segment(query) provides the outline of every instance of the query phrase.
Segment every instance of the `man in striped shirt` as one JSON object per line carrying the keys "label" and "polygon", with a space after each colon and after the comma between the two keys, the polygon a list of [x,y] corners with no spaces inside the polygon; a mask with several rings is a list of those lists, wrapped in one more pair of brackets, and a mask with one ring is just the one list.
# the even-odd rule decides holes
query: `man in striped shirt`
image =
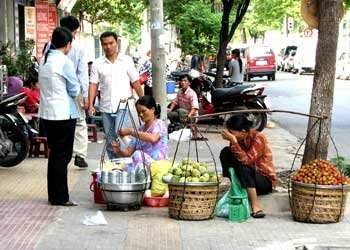
{"label": "man in striped shirt", "polygon": [[198,98],[196,92],[190,88],[190,83],[188,75],[184,75],[180,77],[180,85],[181,89],[178,92],[176,98],[172,102],[170,106],[167,111],[168,111],[168,118],[173,124],[182,122],[187,120],[194,116],[198,115],[198,111],[199,107]]}

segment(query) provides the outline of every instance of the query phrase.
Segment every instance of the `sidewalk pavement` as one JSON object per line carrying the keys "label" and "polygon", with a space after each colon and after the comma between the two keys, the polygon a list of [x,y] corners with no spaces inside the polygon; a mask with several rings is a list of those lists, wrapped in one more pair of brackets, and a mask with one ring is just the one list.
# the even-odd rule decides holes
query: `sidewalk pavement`
{"label": "sidewalk pavement", "polygon": [[[203,221],[180,221],[169,218],[167,208],[154,208],[143,206],[140,210],[127,212],[107,211],[105,205],[94,204],[93,195],[89,188],[92,179],[90,171],[97,168],[100,158],[103,144],[101,139],[98,143],[90,143],[88,155],[89,170],[83,170],[71,165],[69,169],[69,183],[71,199],[79,203],[78,207],[55,207],[47,205],[46,182],[47,159],[41,158],[28,158],[15,168],[0,168],[1,181],[0,186],[0,249],[36,249],[41,250],[106,249],[199,249],[203,250],[210,249],[332,249],[350,249],[350,218],[347,214],[342,222],[331,224],[313,224],[301,223],[293,221],[289,208],[287,194],[276,192],[271,195],[262,197],[262,204],[267,214],[264,219],[255,219],[251,218],[242,223],[231,223],[227,219],[219,218]],[[271,123],[269,127],[264,130],[272,149],[277,172],[290,169],[296,150],[300,143],[296,138],[286,131]],[[227,144],[221,138],[220,133],[207,133],[208,143],[212,151],[219,171],[221,171],[218,157],[220,150]],[[101,210],[109,225],[87,226],[82,224],[85,215],[93,215]],[[214,162],[204,141],[197,141],[200,161]],[[180,160],[187,155],[189,147],[195,155],[195,141],[181,143],[176,159]],[[171,156],[175,153],[176,142],[170,141]],[[295,167],[299,164],[300,158]]]}

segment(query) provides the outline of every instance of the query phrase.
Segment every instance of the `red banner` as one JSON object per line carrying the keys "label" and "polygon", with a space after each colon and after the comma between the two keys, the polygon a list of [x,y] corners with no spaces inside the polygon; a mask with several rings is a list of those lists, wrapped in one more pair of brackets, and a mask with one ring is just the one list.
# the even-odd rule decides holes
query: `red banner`
{"label": "red banner", "polygon": [[55,4],[50,4],[49,7],[49,33],[50,37],[51,37],[53,30],[56,28],[57,24],[56,6]]}
{"label": "red banner", "polygon": [[42,51],[45,45],[50,39],[49,18],[49,5],[48,0],[36,0],[35,2],[36,14],[36,41],[37,57],[39,60],[42,56]]}

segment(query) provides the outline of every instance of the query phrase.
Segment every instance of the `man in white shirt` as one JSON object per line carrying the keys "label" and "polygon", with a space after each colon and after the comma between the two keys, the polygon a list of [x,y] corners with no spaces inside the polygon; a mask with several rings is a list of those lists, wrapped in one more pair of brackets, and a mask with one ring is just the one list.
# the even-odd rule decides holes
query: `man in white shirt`
{"label": "man in white shirt", "polygon": [[[88,144],[88,137],[87,126],[85,118],[85,111],[88,107],[88,88],[89,82],[87,61],[85,57],[83,50],[73,39],[72,48],[67,56],[73,63],[76,71],[76,75],[80,85],[81,92],[75,100],[79,113],[79,119],[77,119],[74,138],[74,144],[73,155],[75,155],[75,159],[74,164],[81,168],[87,168],[88,166],[86,161]],[[71,31],[74,39],[77,33],[80,26],[79,20],[73,16],[66,16],[61,18],[60,22],[60,26],[67,28]]]}
{"label": "man in white shirt", "polygon": [[[109,158],[112,159],[117,157],[113,152],[111,143],[116,137],[116,131],[121,121],[125,116],[123,110],[119,110],[118,114],[116,114],[120,100],[126,99],[132,95],[130,86],[134,89],[139,97],[143,96],[143,91],[139,82],[139,75],[136,69],[133,61],[131,57],[119,53],[118,48],[118,36],[113,32],[106,31],[100,37],[101,44],[105,54],[106,55],[99,58],[93,63],[90,76],[89,95],[89,116],[92,117],[95,112],[95,109],[93,104],[98,84],[100,89],[100,106],[99,106],[103,121],[104,131],[107,137],[107,153]],[[114,128],[111,127],[114,122]]]}

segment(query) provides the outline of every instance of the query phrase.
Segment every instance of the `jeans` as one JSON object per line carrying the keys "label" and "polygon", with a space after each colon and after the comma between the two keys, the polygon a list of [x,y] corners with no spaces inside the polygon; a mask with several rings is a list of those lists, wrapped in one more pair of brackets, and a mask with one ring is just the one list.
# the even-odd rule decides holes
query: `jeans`
{"label": "jeans", "polygon": [[[124,125],[128,122],[129,116],[128,110],[124,109],[120,109],[117,113],[101,113],[103,122],[103,126],[106,137],[106,141],[107,145],[106,150],[107,150],[107,154],[110,160],[111,159],[117,158],[120,157],[116,155],[113,151],[111,143],[117,138],[117,133],[120,128],[124,127]],[[123,143],[120,139],[121,149],[125,149],[125,145]],[[114,125],[113,127],[111,126]]]}

